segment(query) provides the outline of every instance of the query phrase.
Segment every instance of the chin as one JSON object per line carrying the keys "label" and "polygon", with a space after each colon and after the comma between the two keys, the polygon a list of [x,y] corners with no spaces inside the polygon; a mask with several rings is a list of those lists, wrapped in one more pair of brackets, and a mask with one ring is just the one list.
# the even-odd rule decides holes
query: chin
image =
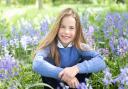
{"label": "chin", "polygon": [[64,41],[61,43],[67,44],[71,42],[72,41]]}

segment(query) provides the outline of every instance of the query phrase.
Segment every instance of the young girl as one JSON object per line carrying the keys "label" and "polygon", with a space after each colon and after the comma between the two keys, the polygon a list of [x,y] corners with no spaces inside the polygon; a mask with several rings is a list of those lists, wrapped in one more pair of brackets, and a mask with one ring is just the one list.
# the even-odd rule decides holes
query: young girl
{"label": "young girl", "polygon": [[58,17],[54,25],[52,30],[50,30],[50,31],[44,40],[42,40],[37,48],[35,56],[33,62],[33,70],[37,72],[42,76],[43,80],[43,82],[48,84],[52,86],[52,87],[56,89],[59,84],[61,81],[68,85],[71,88],[77,88],[77,87],[81,82],[85,82],[85,77],[89,77],[89,73],[97,72],[103,70],[106,66],[105,62],[104,62],[103,58],[100,54],[93,50],[87,45],[83,35],[79,17],[77,13],[72,9],[70,8],[66,8],[68,9],[63,10]]}

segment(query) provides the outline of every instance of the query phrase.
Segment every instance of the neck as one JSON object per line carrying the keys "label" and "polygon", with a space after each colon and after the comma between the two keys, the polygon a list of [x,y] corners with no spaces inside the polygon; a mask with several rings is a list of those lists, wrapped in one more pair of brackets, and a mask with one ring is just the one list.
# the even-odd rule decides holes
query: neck
{"label": "neck", "polygon": [[70,44],[63,44],[62,42],[62,44],[65,48]]}
{"label": "neck", "polygon": [[65,44],[60,41],[64,48],[65,47],[66,48],[69,44],[70,43],[66,44]]}

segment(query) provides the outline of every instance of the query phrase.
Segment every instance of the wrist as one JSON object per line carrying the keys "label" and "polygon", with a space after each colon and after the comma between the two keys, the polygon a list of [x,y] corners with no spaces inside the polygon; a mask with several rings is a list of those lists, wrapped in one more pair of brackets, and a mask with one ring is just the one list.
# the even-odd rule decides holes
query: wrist
{"label": "wrist", "polygon": [[75,64],[74,68],[77,74],[78,72],[79,74],[79,69]]}

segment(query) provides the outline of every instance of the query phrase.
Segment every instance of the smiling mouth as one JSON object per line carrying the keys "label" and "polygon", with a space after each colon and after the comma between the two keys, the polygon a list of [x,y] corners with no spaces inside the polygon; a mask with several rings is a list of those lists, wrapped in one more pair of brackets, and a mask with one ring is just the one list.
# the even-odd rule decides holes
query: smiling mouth
{"label": "smiling mouth", "polygon": [[66,38],[67,39],[71,37],[67,36],[62,36],[62,38]]}

